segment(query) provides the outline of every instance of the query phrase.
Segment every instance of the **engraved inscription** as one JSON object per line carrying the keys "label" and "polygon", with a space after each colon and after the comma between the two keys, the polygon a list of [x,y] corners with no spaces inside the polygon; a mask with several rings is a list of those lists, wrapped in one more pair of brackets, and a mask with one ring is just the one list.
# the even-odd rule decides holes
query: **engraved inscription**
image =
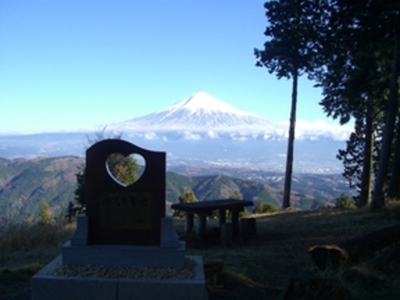
{"label": "engraved inscription", "polygon": [[101,228],[120,229],[133,229],[142,230],[151,229],[152,223],[151,216],[152,218],[152,211],[151,207],[152,201],[152,193],[106,193],[100,200],[99,221],[99,225]]}

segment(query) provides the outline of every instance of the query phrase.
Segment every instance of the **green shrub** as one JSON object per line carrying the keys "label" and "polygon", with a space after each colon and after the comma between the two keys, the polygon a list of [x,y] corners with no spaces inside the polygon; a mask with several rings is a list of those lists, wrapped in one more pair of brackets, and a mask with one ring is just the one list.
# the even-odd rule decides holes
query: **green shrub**
{"label": "green shrub", "polygon": [[346,209],[353,209],[357,207],[355,201],[352,199],[346,194],[342,193],[336,200],[336,206],[337,208]]}
{"label": "green shrub", "polygon": [[[198,200],[194,193],[191,189],[187,188],[183,194],[178,198],[179,203],[183,204],[188,203],[193,203],[198,202]],[[182,218],[186,215],[184,211],[176,210],[174,210],[173,216],[175,217]]]}
{"label": "green shrub", "polygon": [[52,214],[49,208],[48,202],[42,201],[40,208],[38,220],[38,224],[43,225],[48,225],[51,223],[52,219]]}
{"label": "green shrub", "polygon": [[264,204],[263,205],[263,212],[266,213],[270,213],[277,212],[279,209],[274,205],[270,203],[266,203]]}
{"label": "green shrub", "polygon": [[274,205],[270,203],[262,203],[262,201],[260,200],[258,200],[256,205],[253,210],[253,213],[258,214],[266,213],[270,213],[277,212],[279,209]]}

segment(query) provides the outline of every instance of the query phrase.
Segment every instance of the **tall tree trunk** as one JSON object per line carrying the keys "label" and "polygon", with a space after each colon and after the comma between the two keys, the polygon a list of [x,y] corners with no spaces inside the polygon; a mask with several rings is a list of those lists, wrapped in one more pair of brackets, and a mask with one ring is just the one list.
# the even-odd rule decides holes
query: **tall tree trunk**
{"label": "tall tree trunk", "polygon": [[385,204],[385,191],[387,176],[391,153],[392,142],[394,134],[395,123],[398,107],[398,84],[400,53],[400,33],[397,33],[395,41],[393,67],[391,79],[388,108],[387,109],[385,125],[383,136],[382,145],[380,151],[378,174],[375,183],[371,205],[371,209],[377,209],[383,207]]}
{"label": "tall tree trunk", "polygon": [[373,149],[374,135],[374,120],[373,103],[371,103],[371,99],[368,99],[368,103],[366,117],[365,142],[364,156],[362,173],[361,182],[361,186],[359,206],[362,207],[367,206],[371,201],[372,176]]}
{"label": "tall tree trunk", "polygon": [[297,97],[298,75],[298,71],[296,67],[293,72],[292,91],[291,108],[289,129],[288,146],[287,151],[286,164],[285,181],[284,186],[283,201],[282,208],[284,209],[291,206],[290,205],[291,181],[292,177],[293,167],[293,155],[294,149],[295,131],[296,115]]}
{"label": "tall tree trunk", "polygon": [[395,150],[393,160],[392,170],[392,174],[390,182],[387,193],[389,198],[400,198],[400,116],[398,116],[397,121],[397,126],[396,139]]}

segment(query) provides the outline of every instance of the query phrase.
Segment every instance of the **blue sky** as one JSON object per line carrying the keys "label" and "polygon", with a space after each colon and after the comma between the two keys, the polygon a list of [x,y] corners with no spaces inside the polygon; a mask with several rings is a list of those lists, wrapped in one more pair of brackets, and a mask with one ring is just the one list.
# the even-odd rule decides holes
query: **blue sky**
{"label": "blue sky", "polygon": [[[28,133],[76,130],[86,128],[99,128],[105,125],[141,116],[170,106],[196,91],[204,91],[244,111],[253,112],[271,121],[279,122],[288,120],[290,111],[291,81],[278,79],[264,68],[256,68],[253,48],[262,48],[265,40],[263,33],[267,24],[262,1],[258,0],[124,0],[103,1],[73,0],[35,0],[1,0],[0,8],[0,133]],[[324,120],[331,124],[337,124],[334,120],[327,119],[318,103],[321,98],[321,90],[312,87],[313,83],[301,78],[299,88],[298,119],[309,121]]]}

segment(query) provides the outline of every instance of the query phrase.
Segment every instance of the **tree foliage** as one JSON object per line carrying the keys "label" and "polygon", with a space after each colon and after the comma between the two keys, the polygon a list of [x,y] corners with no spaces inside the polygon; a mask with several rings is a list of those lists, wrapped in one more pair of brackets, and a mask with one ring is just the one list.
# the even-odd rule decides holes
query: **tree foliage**
{"label": "tree foliage", "polygon": [[[356,189],[357,193],[353,198],[358,207],[363,207],[367,205],[371,202],[372,176],[374,170],[376,170],[376,150],[380,142],[376,138],[376,130],[368,129],[363,119],[357,119],[355,122],[354,132],[351,133],[346,145],[346,149],[340,149],[337,158],[342,161],[344,168],[344,172],[341,174],[349,181],[349,186]],[[372,136],[367,136],[367,132],[371,135]]]}
{"label": "tree foliage", "polygon": [[343,193],[336,199],[336,208],[345,209],[352,209],[356,208],[356,202],[347,195]]}
{"label": "tree foliage", "polygon": [[264,33],[267,38],[263,50],[255,49],[254,53],[257,59],[256,66],[266,67],[270,73],[275,73],[279,80],[283,77],[292,79],[292,90],[289,132],[283,200],[283,208],[290,207],[290,199],[291,183],[293,168],[293,159],[297,102],[297,97],[298,77],[305,72],[311,79],[320,66],[319,61],[319,36],[323,31],[323,19],[321,13],[327,2],[323,0],[304,1],[298,0],[278,0],[265,2],[266,16],[269,24]]}
{"label": "tree foliage", "polygon": [[238,200],[242,200],[243,198],[240,192],[241,191],[235,190],[230,198],[233,199]]}
{"label": "tree foliage", "polygon": [[38,219],[38,224],[43,225],[47,225],[51,223],[52,219],[52,214],[49,208],[48,202],[42,201],[40,207],[40,209]]}
{"label": "tree foliage", "polygon": [[[395,86],[399,76],[398,67],[398,46],[400,5],[398,1],[334,0],[326,11],[326,26],[329,30],[329,34],[322,44],[321,55],[324,66],[322,70],[318,75],[318,86],[323,88],[323,97],[321,104],[327,115],[339,120],[341,124],[347,123],[351,118],[355,119],[355,131],[350,137],[345,150],[341,150],[339,156],[343,161],[347,178],[357,178],[357,183],[349,182],[359,189],[358,206],[364,206],[370,203],[372,207],[382,207],[384,203],[384,190],[391,172],[388,167],[393,156],[393,138],[395,130],[395,117],[398,113],[397,101],[398,87]],[[372,200],[371,195],[374,165],[377,172]]]}
{"label": "tree foliage", "polygon": [[179,203],[193,203],[198,202],[198,200],[194,193],[191,189],[187,188],[184,192],[178,199]]}
{"label": "tree foliage", "polygon": [[86,169],[85,167],[82,171],[76,174],[77,186],[76,190],[74,192],[75,196],[75,200],[79,208],[79,209],[81,213],[84,209],[86,205],[85,194],[86,184],[85,186]]}
{"label": "tree foliage", "polygon": [[[181,194],[178,198],[179,203],[193,203],[198,202],[198,200],[194,193],[191,189],[187,188],[182,195]],[[177,210],[175,210],[173,214],[174,217],[183,217],[185,216],[185,212]]]}
{"label": "tree foliage", "polygon": [[263,50],[255,49],[255,55],[258,60],[256,64],[258,66],[266,67],[270,73],[275,73],[278,79],[284,78],[293,78],[294,75],[300,75],[305,72],[311,77],[314,73],[318,56],[318,50],[319,48],[317,36],[319,33],[316,29],[321,27],[321,22],[320,9],[325,1],[278,0],[265,2],[266,16],[269,24],[264,33],[267,38]]}
{"label": "tree foliage", "polygon": [[107,166],[109,171],[118,182],[125,186],[128,186],[134,183],[138,178],[137,173],[138,169],[138,165],[135,159],[131,156],[124,156],[118,153],[114,153],[109,156],[107,160]]}
{"label": "tree foliage", "polygon": [[253,209],[253,213],[256,214],[270,213],[277,212],[279,209],[274,205],[270,203],[264,203],[259,199]]}
{"label": "tree foliage", "polygon": [[[327,115],[339,120],[340,124],[345,124],[354,118],[355,131],[347,142],[347,148],[339,152],[338,158],[342,160],[345,168],[344,175],[352,186],[358,188],[357,203],[360,207],[370,204],[374,208],[382,208],[387,185],[389,195],[400,196],[400,116],[398,103],[400,64],[400,1],[359,0],[278,0],[265,2],[266,14],[269,24],[265,32],[267,39],[263,50],[254,50],[258,60],[256,65],[266,67],[270,73],[275,73],[279,79],[283,77],[293,79],[288,147],[284,188],[283,208],[290,206],[290,187],[293,159],[294,134],[296,117],[297,93],[297,77],[304,73],[317,82],[316,86],[323,89],[323,97],[320,103]],[[374,177],[375,181],[373,197],[371,191]],[[375,178],[372,174],[376,169]]]}

